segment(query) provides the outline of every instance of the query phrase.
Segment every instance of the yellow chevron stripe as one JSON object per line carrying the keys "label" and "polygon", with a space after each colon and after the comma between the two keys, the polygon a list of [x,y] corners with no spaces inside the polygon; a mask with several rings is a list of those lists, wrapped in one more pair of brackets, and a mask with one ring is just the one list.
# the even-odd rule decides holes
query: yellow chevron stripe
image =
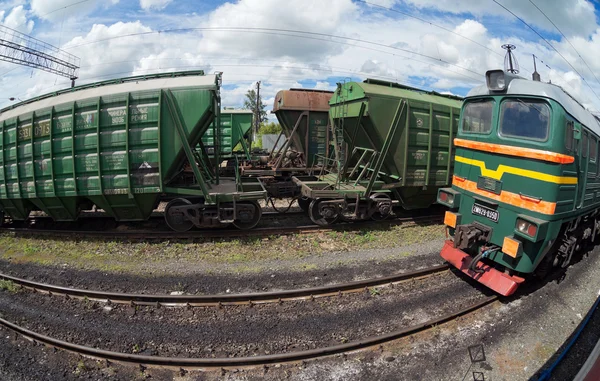
{"label": "yellow chevron stripe", "polygon": [[562,184],[577,184],[578,181],[577,177],[568,177],[556,176],[540,172],[523,169],[504,165],[500,165],[496,170],[487,169],[483,161],[471,159],[459,156],[455,156],[455,161],[465,164],[480,167],[481,175],[487,177],[497,180],[501,180],[502,176],[506,173],[551,183]]}

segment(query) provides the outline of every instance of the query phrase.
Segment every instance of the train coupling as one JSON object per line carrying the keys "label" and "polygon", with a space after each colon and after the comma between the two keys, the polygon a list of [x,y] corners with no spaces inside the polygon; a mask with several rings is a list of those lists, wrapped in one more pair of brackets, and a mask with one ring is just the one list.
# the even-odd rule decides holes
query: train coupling
{"label": "train coupling", "polygon": [[457,225],[454,236],[454,247],[462,250],[470,248],[481,243],[485,243],[490,241],[492,230],[491,228],[476,222],[468,225]]}
{"label": "train coupling", "polygon": [[455,242],[448,240],[445,243],[440,255],[444,259],[456,268],[471,278],[500,294],[504,296],[512,295],[524,280],[524,278],[507,274],[482,262],[476,256],[475,258],[466,253],[459,248],[455,247]]}

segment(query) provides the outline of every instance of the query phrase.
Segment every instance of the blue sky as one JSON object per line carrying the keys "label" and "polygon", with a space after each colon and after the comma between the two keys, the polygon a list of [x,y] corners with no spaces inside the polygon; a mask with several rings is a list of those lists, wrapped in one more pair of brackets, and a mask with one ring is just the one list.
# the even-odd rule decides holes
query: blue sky
{"label": "blue sky", "polygon": [[[483,81],[483,73],[489,69],[502,67],[504,51],[499,46],[504,43],[515,43],[522,76],[531,77],[532,53],[546,63],[537,65],[542,78],[561,85],[591,109],[600,110],[600,80],[600,62],[595,55],[600,49],[600,26],[598,22],[598,4],[582,0],[563,1],[557,0],[388,0],[238,0],[234,1],[132,0],[0,0],[0,21],[7,26],[59,47],[81,59],[78,84],[111,78],[176,70],[203,69],[208,72],[222,71],[224,80],[223,97],[225,106],[240,107],[247,89],[262,80],[264,100],[269,106],[277,90],[293,87],[332,89],[338,81],[373,78],[462,95]],[[0,90],[9,97],[27,98],[66,87],[69,80],[51,74],[0,62]],[[553,45],[557,53],[535,33],[498,4],[514,12]],[[0,98],[0,107],[8,105],[12,101]]]}

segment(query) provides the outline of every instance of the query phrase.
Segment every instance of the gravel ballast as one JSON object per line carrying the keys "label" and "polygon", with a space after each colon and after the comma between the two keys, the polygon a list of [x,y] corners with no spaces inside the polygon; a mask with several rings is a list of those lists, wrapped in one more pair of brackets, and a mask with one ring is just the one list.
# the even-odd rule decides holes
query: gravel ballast
{"label": "gravel ballast", "polygon": [[[484,294],[457,279],[452,273],[447,272],[417,280],[397,284],[393,287],[374,288],[364,292],[314,300],[294,301],[247,306],[201,307],[197,308],[135,307],[70,300],[25,291],[16,293],[0,292],[0,309],[4,318],[36,332],[73,343],[124,353],[139,353],[170,357],[242,357],[320,348],[379,335],[425,322],[468,306],[484,298]],[[449,301],[445,296],[452,291],[457,298]]]}

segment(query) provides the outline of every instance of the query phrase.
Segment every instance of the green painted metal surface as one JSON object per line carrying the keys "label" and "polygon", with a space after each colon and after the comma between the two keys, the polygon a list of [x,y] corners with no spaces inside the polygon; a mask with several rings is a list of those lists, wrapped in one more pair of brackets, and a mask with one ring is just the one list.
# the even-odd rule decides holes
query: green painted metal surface
{"label": "green painted metal surface", "polygon": [[[368,80],[364,82],[350,82],[340,85],[330,101],[330,116],[338,131],[343,131],[343,140],[348,145],[347,152],[348,160],[345,169],[357,164],[357,159],[352,163],[350,155],[355,148],[372,150],[383,155],[379,164],[378,178],[394,186],[394,191],[404,208],[409,209],[426,207],[435,202],[438,189],[451,183],[453,163],[450,159],[453,152],[453,138],[456,133],[462,101],[458,98],[425,91],[387,82]],[[402,101],[405,105],[398,117],[397,113]],[[378,160],[376,156],[371,164],[374,167]],[[390,134],[392,128],[397,130]]]}
{"label": "green painted metal surface", "polygon": [[[44,96],[4,110],[0,117],[0,157],[2,170],[0,174],[0,205],[7,214],[17,220],[27,218],[30,210],[42,210],[57,220],[74,220],[81,205],[95,204],[117,220],[143,220],[150,215],[164,189],[181,169],[186,160],[184,144],[195,146],[215,118],[214,112],[219,85],[216,76],[204,76],[201,71],[124,79],[84,86]],[[187,140],[183,142],[175,127],[177,119]],[[165,105],[166,90],[173,104],[171,108]]]}
{"label": "green painted metal surface", "polygon": [[[221,111],[221,120],[220,127],[221,139],[220,150],[222,159],[228,159],[233,157],[234,150],[238,144],[242,144],[242,149],[246,155],[249,155],[246,136],[252,127],[253,123],[253,112],[250,110],[231,110],[225,109]],[[204,145],[208,150],[211,157],[215,146],[215,125],[213,123],[202,137],[202,141]]]}
{"label": "green painted metal surface", "polygon": [[[563,154],[575,157],[573,163],[562,164],[510,155],[504,155],[489,151],[457,147],[456,155],[455,176],[477,184],[480,178],[494,178],[503,193],[510,193],[533,200],[556,204],[554,212],[549,214],[536,211],[536,201],[517,205],[508,199],[493,200],[478,188],[476,193],[463,189],[456,184],[451,188],[461,193],[460,202],[455,209],[460,215],[459,225],[478,224],[492,228],[490,243],[501,247],[505,237],[516,237],[523,245],[522,255],[515,259],[499,251],[492,254],[490,259],[510,269],[523,273],[532,273],[543,258],[544,250],[549,243],[561,238],[561,227],[579,217],[588,215],[600,207],[600,176],[598,150],[599,137],[588,128],[582,126],[582,138],[568,143],[568,129],[579,123],[555,100],[542,97],[510,94],[504,95],[466,98],[462,112],[472,102],[493,101],[491,112],[489,132],[481,133],[459,130],[457,138],[469,141],[507,146],[519,149],[533,149],[542,152]],[[503,102],[518,99],[522,102],[542,102],[548,105],[551,111],[547,139],[537,140],[503,136],[499,129],[501,119],[500,108]],[[519,237],[515,232],[516,219],[519,215],[534,218],[547,224],[546,232],[542,239],[535,242]],[[498,222],[471,213],[474,203],[494,208],[499,214]],[[577,184],[558,183],[555,179],[577,177]],[[476,254],[480,248],[479,244],[468,250]]]}

